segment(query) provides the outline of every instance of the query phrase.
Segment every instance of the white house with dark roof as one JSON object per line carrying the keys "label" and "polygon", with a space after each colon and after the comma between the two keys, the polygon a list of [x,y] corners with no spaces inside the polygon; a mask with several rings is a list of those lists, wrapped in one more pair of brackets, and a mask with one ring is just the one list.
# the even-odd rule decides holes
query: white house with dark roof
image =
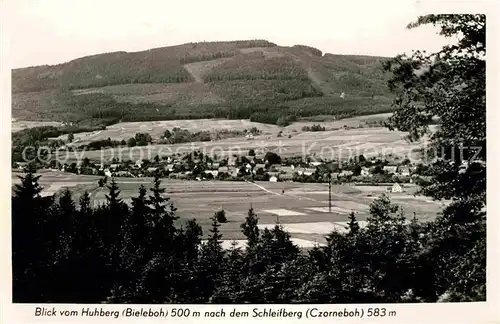
{"label": "white house with dark roof", "polygon": [[397,183],[394,183],[394,184],[391,189],[391,192],[394,193],[399,193],[403,192],[403,189],[401,185]]}
{"label": "white house with dark roof", "polygon": [[211,174],[214,178],[218,176],[219,172],[218,170],[205,170],[204,173],[207,174]]}

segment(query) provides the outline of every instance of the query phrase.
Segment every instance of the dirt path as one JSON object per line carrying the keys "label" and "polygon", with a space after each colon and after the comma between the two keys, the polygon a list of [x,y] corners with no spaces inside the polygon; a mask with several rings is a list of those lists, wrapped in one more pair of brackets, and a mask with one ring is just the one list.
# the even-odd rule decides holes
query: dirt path
{"label": "dirt path", "polygon": [[323,87],[323,82],[319,76],[317,75],[318,73],[314,71],[313,70],[313,69],[309,67],[307,70],[307,73],[310,80],[312,81],[313,85],[316,85],[318,89],[325,93],[329,92],[325,89]]}
{"label": "dirt path", "polygon": [[191,75],[195,80],[195,82],[200,83],[204,83],[202,76],[198,72],[198,71],[193,68],[190,64],[185,64],[184,67]]}
{"label": "dirt path", "polygon": [[304,199],[315,202],[321,203],[321,202],[317,200],[312,198],[295,195],[282,194],[271,191],[260,185],[256,183],[245,180],[245,182],[253,185],[270,194],[294,199],[298,198],[300,200]]}

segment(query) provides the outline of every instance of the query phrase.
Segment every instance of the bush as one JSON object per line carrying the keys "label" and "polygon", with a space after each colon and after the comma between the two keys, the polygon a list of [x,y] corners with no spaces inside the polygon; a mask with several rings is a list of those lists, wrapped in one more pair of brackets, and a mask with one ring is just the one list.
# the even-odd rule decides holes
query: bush
{"label": "bush", "polygon": [[227,218],[225,214],[225,211],[223,210],[219,210],[221,211],[217,211],[215,215],[216,218],[219,223],[225,223],[227,222]]}
{"label": "bush", "polygon": [[322,126],[318,124],[317,125],[307,126],[302,127],[302,131],[308,131],[312,132],[323,131],[327,130]]}
{"label": "bush", "polygon": [[133,147],[136,146],[136,139],[134,138],[129,138],[128,142],[127,140],[127,144],[129,147]]}
{"label": "bush", "polygon": [[277,153],[271,152],[267,152],[265,155],[264,160],[269,161],[267,162],[271,165],[276,164],[280,164],[281,162],[281,158]]}
{"label": "bush", "polygon": [[289,125],[290,125],[290,123],[287,117],[283,116],[281,117],[279,117],[276,122],[276,125],[281,127],[285,127]]}

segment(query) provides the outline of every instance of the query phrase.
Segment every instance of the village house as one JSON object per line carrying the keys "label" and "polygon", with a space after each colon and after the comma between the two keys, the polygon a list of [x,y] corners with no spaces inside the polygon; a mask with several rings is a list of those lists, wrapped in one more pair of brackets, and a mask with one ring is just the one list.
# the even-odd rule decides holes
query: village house
{"label": "village house", "polygon": [[273,177],[272,175],[269,179],[269,182],[277,182],[278,178],[277,177],[273,175]]}
{"label": "village house", "polygon": [[24,170],[28,165],[28,163],[26,162],[16,162],[17,169],[22,170]]}
{"label": "village house", "polygon": [[229,167],[225,166],[223,167],[219,167],[218,169],[218,173],[227,173],[228,175],[229,171]]}
{"label": "village house", "polygon": [[252,169],[252,165],[249,163],[247,163],[245,167],[247,171],[248,170],[251,170]]}
{"label": "village house", "polygon": [[322,164],[323,164],[323,162],[317,161],[313,161],[308,164],[311,166],[316,167]]}
{"label": "village house", "polygon": [[181,179],[183,180],[188,179],[189,175],[185,173],[177,173],[177,179]]}
{"label": "village house", "polygon": [[109,168],[109,169],[113,171],[117,169],[118,167],[119,169],[119,164],[111,164]]}
{"label": "village house", "polygon": [[238,169],[234,167],[230,167],[229,170],[229,174],[234,177],[238,177],[239,171]]}
{"label": "village house", "polygon": [[148,173],[152,173],[157,171],[159,169],[156,167],[149,167],[147,170]]}
{"label": "village house", "polygon": [[228,166],[235,166],[237,161],[237,157],[232,156],[228,158]]}
{"label": "village house", "polygon": [[285,174],[289,174],[293,175],[294,171],[294,170],[293,166],[283,166],[279,168],[280,172]]}
{"label": "village house", "polygon": [[118,177],[130,177],[133,175],[128,171],[118,171],[113,173],[113,176]]}
{"label": "village house", "polygon": [[215,179],[218,176],[219,172],[220,171],[214,170],[205,170],[204,173],[207,174],[211,174]]}
{"label": "village house", "polygon": [[393,193],[399,193],[403,192],[403,189],[401,185],[397,183],[393,183],[395,184],[391,187],[390,191]]}
{"label": "village house", "polygon": [[269,176],[270,177],[274,176],[277,177],[281,174],[280,173],[279,171],[276,171],[272,172],[267,172],[267,173]]}
{"label": "village house", "polygon": [[391,175],[397,173],[397,166],[384,166],[383,169],[384,172]]}
{"label": "village house", "polygon": [[408,177],[411,174],[410,169],[408,166],[400,166],[398,169],[398,173],[402,176]]}
{"label": "village house", "polygon": [[300,175],[310,176],[314,174],[316,170],[317,169],[309,168],[305,168],[297,170],[297,173]]}
{"label": "village house", "polygon": [[354,172],[353,174],[353,171],[347,170],[342,170],[339,175],[340,177],[344,177],[353,176]]}
{"label": "village house", "polygon": [[112,175],[112,174],[110,170],[109,169],[105,169],[104,172],[104,173],[106,177],[110,177],[111,179]]}
{"label": "village house", "polygon": [[174,171],[174,165],[172,164],[168,164],[164,167],[165,171],[172,172]]}
{"label": "village house", "polygon": [[294,175],[291,173],[286,173],[284,174],[279,174],[278,179],[282,181],[293,181]]}
{"label": "village house", "polygon": [[137,160],[135,163],[134,167],[137,168],[141,168],[143,163],[141,160]]}
{"label": "village house", "polygon": [[366,177],[371,177],[373,176],[371,172],[370,173],[370,169],[366,167],[362,167],[360,175]]}

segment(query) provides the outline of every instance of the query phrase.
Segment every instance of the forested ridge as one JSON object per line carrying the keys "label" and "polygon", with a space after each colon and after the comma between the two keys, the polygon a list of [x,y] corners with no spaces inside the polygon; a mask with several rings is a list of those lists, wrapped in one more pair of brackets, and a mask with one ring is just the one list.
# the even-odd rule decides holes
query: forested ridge
{"label": "forested ridge", "polygon": [[[67,121],[88,126],[96,126],[125,121],[134,121],[197,118],[210,118],[249,119],[273,124],[282,116],[304,117],[321,114],[330,114],[339,118],[367,114],[391,111],[390,103],[391,95],[385,85],[388,78],[381,67],[386,58],[343,55],[325,55],[319,50],[306,46],[282,47],[264,40],[191,43],[136,52],[117,52],[93,55],[52,66],[39,66],[12,70],[13,118],[35,120]],[[263,113],[272,116],[263,118]],[[339,98],[345,92],[345,97]]]}

